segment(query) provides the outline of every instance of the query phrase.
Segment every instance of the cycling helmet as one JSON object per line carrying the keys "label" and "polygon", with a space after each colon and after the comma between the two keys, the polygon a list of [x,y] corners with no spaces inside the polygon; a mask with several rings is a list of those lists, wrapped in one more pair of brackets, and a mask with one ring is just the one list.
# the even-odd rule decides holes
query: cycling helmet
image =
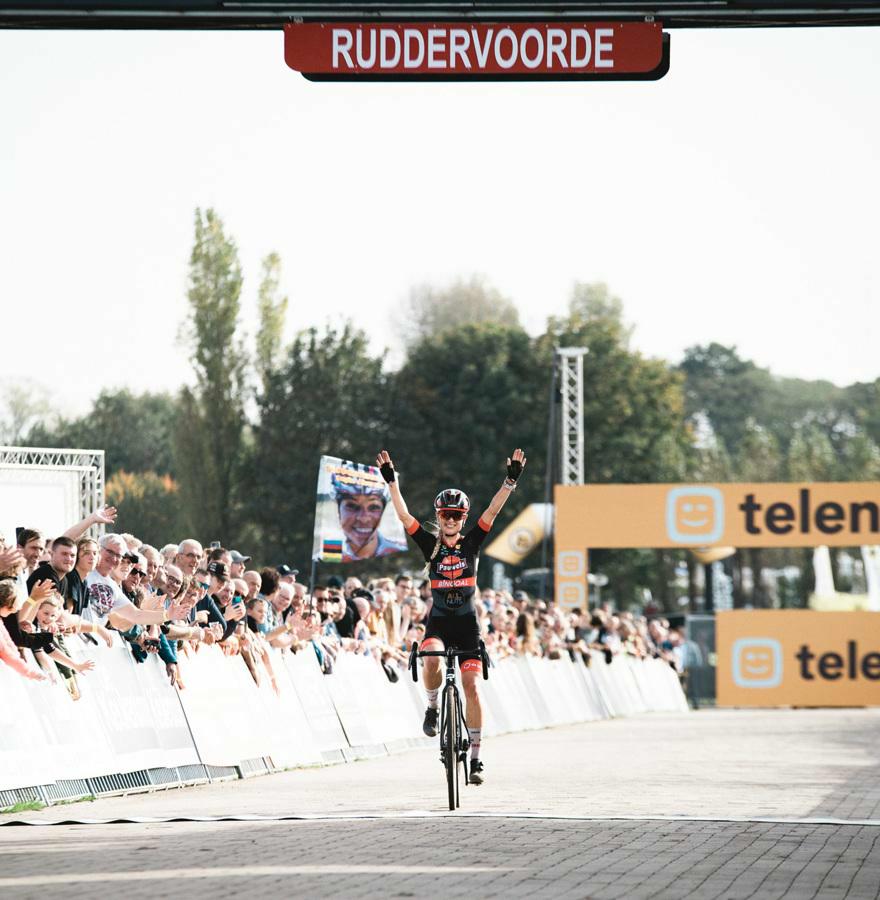
{"label": "cycling helmet", "polygon": [[366,477],[358,470],[350,475],[346,474],[333,473],[330,480],[334,500],[339,501],[351,496],[362,495],[381,497],[386,503],[389,497],[389,492],[384,482],[377,477],[373,480],[368,473]]}
{"label": "cycling helmet", "polygon": [[434,502],[434,507],[436,511],[447,510],[454,510],[468,513],[470,506],[470,502],[467,496],[463,491],[456,489],[445,489],[438,494]]}

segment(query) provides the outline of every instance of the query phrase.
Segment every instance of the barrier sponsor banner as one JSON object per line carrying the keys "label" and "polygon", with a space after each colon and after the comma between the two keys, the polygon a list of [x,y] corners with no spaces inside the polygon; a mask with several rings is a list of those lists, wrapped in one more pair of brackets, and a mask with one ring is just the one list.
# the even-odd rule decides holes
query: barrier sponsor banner
{"label": "barrier sponsor banner", "polygon": [[784,706],[880,706],[880,614],[868,612],[831,613],[800,610],[771,610],[749,611],[736,610],[718,613],[716,618],[717,664],[717,702],[719,706],[765,707]]}
{"label": "barrier sponsor banner", "polygon": [[322,456],[319,466],[313,547],[313,559],[329,562],[350,562],[362,559],[382,557],[407,551],[406,536],[401,523],[390,504],[390,492],[378,468],[333,457]]}
{"label": "barrier sponsor banner", "polygon": [[[259,687],[241,657],[226,657],[218,646],[202,646],[178,653],[182,689],[170,686],[163,663],[155,656],[138,665],[118,635],[112,648],[71,639],[67,645],[72,656],[94,658],[97,668],[79,678],[82,698],[73,702],[60,678],[52,685],[27,681],[0,663],[0,791],[51,784],[57,781],[200,763],[232,768],[247,760],[269,757],[276,767],[312,764],[329,752],[347,751],[349,757],[385,753],[402,746],[431,745],[420,733],[425,700],[422,689],[405,674],[393,684],[371,657],[341,655],[334,675],[323,676],[314,654],[307,648],[296,655],[271,649],[268,659],[276,678],[277,692],[262,661],[258,661]],[[634,708],[674,708],[685,701],[671,669],[653,660],[640,663],[619,658],[610,667],[596,654],[589,669],[579,661],[516,657],[503,659],[491,669],[489,682],[479,681],[486,715],[486,735],[606,717]],[[656,692],[637,691],[639,681],[648,676],[663,684]],[[618,699],[601,707],[597,697],[602,691]]]}
{"label": "barrier sponsor banner", "polygon": [[766,483],[601,485],[555,486],[556,532],[568,547],[610,548],[695,546],[782,547],[848,546],[877,543],[880,536],[880,482],[832,483]]}
{"label": "barrier sponsor banner", "polygon": [[227,659],[218,646],[199,645],[197,651],[192,649],[178,654],[179,667],[184,688],[179,691],[179,697],[202,762],[217,767],[234,766],[243,760],[258,758],[268,753],[269,747],[259,714],[260,706],[256,701],[257,689],[243,659],[239,656]]}
{"label": "barrier sponsor banner", "polygon": [[285,654],[285,662],[295,691],[311,728],[318,749],[323,753],[338,751],[348,747],[349,745],[332,700],[326,680],[329,676],[323,675],[315,653],[311,647],[307,647],[295,654]]}
{"label": "barrier sponsor banner", "polygon": [[52,758],[51,750],[40,722],[38,711],[49,705],[47,695],[51,688],[43,683],[27,681],[15,671],[0,662],[0,747],[0,790],[35,786],[53,781],[56,767]]}

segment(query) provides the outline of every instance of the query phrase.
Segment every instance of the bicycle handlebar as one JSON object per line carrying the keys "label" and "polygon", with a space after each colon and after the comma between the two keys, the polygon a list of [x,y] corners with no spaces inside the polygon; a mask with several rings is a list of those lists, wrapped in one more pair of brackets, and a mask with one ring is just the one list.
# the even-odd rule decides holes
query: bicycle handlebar
{"label": "bicycle handlebar", "polygon": [[413,642],[408,666],[412,674],[413,681],[418,681],[418,658],[425,657],[437,657],[446,658],[449,663],[455,658],[466,656],[473,657],[476,652],[482,664],[482,672],[484,680],[488,680],[488,671],[490,662],[484,643],[481,639],[477,648],[473,650],[459,650],[452,648],[448,648],[441,651],[420,651],[418,642]]}

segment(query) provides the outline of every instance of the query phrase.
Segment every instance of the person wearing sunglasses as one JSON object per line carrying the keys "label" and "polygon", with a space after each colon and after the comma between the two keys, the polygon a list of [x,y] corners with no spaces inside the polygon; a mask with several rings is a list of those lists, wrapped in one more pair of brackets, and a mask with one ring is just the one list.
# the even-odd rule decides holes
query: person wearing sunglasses
{"label": "person wearing sunglasses", "polygon": [[[474,649],[473,655],[460,658],[459,663],[466,700],[466,719],[471,747],[470,784],[482,784],[485,776],[483,763],[480,758],[482,715],[478,686],[482,668],[479,651],[480,627],[474,604],[478,553],[485,537],[516,485],[526,463],[524,452],[518,447],[507,460],[507,474],[501,486],[476,523],[466,533],[464,529],[470,508],[469,497],[460,489],[448,488],[438,494],[433,503],[438,524],[436,535],[429,532],[409,512],[399,487],[391,457],[386,449],[377,455],[377,464],[388,486],[395,510],[406,531],[424,554],[431,586],[432,605],[421,649],[436,651],[450,645],[462,650]],[[438,734],[439,692],[443,678],[440,657],[429,657],[424,660],[424,682],[427,695],[427,707],[423,724],[424,734],[431,736]]]}

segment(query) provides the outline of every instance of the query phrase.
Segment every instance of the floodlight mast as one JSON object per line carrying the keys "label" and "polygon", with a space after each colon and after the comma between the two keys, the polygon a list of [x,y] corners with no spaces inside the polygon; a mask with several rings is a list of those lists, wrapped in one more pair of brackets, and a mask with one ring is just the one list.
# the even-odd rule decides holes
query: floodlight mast
{"label": "floodlight mast", "polygon": [[580,485],[584,483],[585,467],[583,409],[583,358],[588,352],[588,348],[556,348],[561,405],[561,439],[560,446],[561,454],[560,483],[564,485]]}

